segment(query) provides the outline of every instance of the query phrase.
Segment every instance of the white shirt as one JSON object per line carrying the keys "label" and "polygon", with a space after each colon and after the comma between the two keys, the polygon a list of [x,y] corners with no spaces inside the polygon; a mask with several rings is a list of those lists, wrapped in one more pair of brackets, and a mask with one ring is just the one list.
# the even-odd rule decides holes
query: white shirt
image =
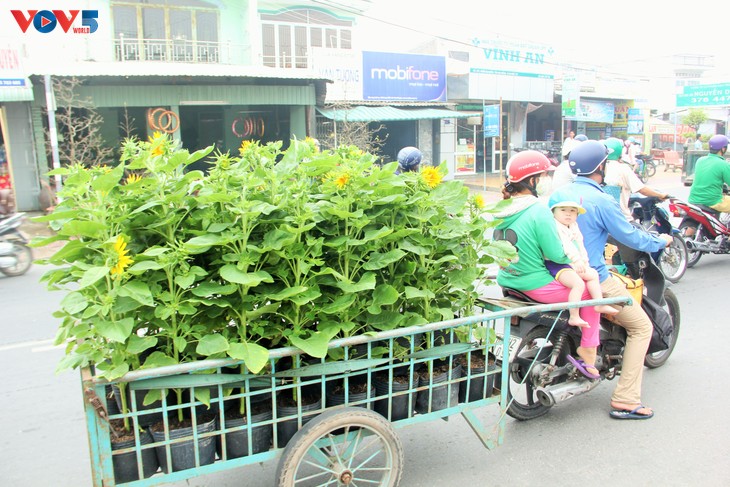
{"label": "white shirt", "polygon": [[702,150],[703,146],[701,140],[699,139],[697,139],[694,144],[695,149],[698,150]]}
{"label": "white shirt", "polygon": [[622,211],[629,221],[634,220],[628,206],[629,198],[631,194],[639,191],[645,186],[628,165],[619,161],[609,160],[606,165],[604,181],[607,186],[619,186],[621,189],[619,203]]}
{"label": "white shirt", "polygon": [[566,157],[570,151],[574,148],[577,142],[576,142],[574,138],[568,137],[563,142],[562,149],[562,153],[563,157]]}
{"label": "white shirt", "polygon": [[588,264],[589,258],[583,242],[583,238],[577,223],[575,222],[568,226],[561,223],[556,220],[556,224],[559,236],[562,243],[565,254],[571,261],[571,263],[575,264],[582,261],[584,264]]}
{"label": "white shirt", "polygon": [[552,181],[551,192],[555,191],[560,187],[571,183],[575,181],[576,177],[570,169],[569,163],[567,160],[563,160],[557,167],[553,172]]}

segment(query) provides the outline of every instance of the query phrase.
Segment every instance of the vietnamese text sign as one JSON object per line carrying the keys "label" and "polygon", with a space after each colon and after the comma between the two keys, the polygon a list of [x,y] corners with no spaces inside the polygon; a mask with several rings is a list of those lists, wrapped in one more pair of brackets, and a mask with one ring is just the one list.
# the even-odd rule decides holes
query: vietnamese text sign
{"label": "vietnamese text sign", "polygon": [[572,118],[577,116],[577,107],[580,102],[580,85],[578,76],[574,74],[564,76],[562,88],[562,116],[565,117]]}
{"label": "vietnamese text sign", "polygon": [[445,58],[441,56],[372,52],[364,51],[362,55],[363,77],[363,100],[370,100],[442,101],[446,101],[446,79]]}
{"label": "vietnamese text sign", "polygon": [[676,107],[697,107],[720,106],[725,106],[730,105],[730,88],[722,90],[705,95],[698,91],[696,94],[680,94],[676,95]]}
{"label": "vietnamese text sign", "polygon": [[554,74],[556,63],[553,49],[547,46],[528,41],[508,41],[501,39],[475,39],[470,58],[469,84],[468,95],[470,99],[505,100],[552,103],[554,90]]}
{"label": "vietnamese text sign", "polygon": [[484,137],[500,137],[500,105],[488,105],[484,107]]}

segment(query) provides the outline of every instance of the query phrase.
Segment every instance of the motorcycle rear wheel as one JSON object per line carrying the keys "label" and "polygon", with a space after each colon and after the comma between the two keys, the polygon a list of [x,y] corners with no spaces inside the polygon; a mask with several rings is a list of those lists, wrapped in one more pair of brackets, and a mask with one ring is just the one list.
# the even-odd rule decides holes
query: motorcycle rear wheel
{"label": "motorcycle rear wheel", "polygon": [[680,323],[681,319],[679,301],[670,289],[665,289],[664,296],[667,304],[663,307],[670,315],[674,328],[670,341],[669,346],[666,350],[646,355],[644,361],[645,366],[652,369],[660,367],[666,363],[676,345],[680,329]]}
{"label": "motorcycle rear wheel", "polygon": [[33,258],[31,249],[24,244],[14,241],[8,241],[14,245],[13,252],[16,255],[17,261],[15,265],[11,267],[0,267],[0,272],[5,275],[11,277],[19,276],[24,274],[28,271],[32,264]]}
{"label": "motorcycle rear wheel", "polygon": [[671,244],[664,249],[659,259],[659,266],[664,274],[666,279],[673,283],[678,282],[683,276],[688,266],[688,251],[684,240],[681,236],[673,235],[673,240]]}
{"label": "motorcycle rear wheel", "polygon": [[652,164],[647,162],[646,164],[645,171],[646,177],[647,179],[654,176],[656,173],[656,166]]}
{"label": "motorcycle rear wheel", "polygon": [[[508,403],[507,414],[518,420],[531,420],[546,414],[551,407],[541,404],[537,396],[537,388],[530,377],[525,378],[531,370],[539,364],[549,363],[554,346],[552,337],[547,336],[549,328],[543,327],[536,327],[526,334],[515,353],[514,359],[509,363]],[[561,353],[557,366],[563,366],[566,361],[565,354]],[[532,364],[533,359],[537,355],[538,359]]]}
{"label": "motorcycle rear wheel", "polygon": [[[702,225],[698,225],[693,236],[687,236],[686,233],[688,228],[695,228],[687,223],[681,223],[679,229],[680,233],[685,239],[685,241],[691,241],[701,243],[705,242],[708,240]],[[687,260],[687,268],[690,268],[696,265],[699,261],[703,254],[701,251],[694,251],[690,249],[690,245],[686,245],[688,253]]]}

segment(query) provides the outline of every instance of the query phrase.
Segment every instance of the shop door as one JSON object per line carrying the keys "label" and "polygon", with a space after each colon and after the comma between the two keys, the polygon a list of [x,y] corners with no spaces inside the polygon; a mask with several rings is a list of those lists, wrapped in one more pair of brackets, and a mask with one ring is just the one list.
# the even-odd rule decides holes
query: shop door
{"label": "shop door", "polygon": [[492,156],[491,173],[503,173],[510,155],[509,150],[509,114],[502,112],[501,129],[501,137],[491,137],[491,154]]}

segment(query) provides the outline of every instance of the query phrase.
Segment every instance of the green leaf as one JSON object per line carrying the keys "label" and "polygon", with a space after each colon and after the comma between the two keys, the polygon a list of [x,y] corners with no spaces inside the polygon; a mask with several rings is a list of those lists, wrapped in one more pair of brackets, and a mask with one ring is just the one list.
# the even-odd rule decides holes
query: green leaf
{"label": "green leaf", "polygon": [[119,295],[121,296],[128,297],[146,306],[154,306],[153,295],[147,283],[145,282],[134,280],[130,280],[119,289]]}
{"label": "green leaf", "polygon": [[95,323],[96,330],[104,337],[115,342],[123,343],[130,337],[134,322],[133,318],[130,317],[119,320],[113,322],[109,321],[99,321]]}
{"label": "green leaf", "polygon": [[407,299],[425,298],[432,299],[435,297],[434,293],[429,290],[420,290],[416,288],[409,286],[405,286],[405,295]]}
{"label": "green leaf", "polygon": [[305,291],[289,298],[289,300],[293,302],[299,306],[303,306],[308,303],[314,301],[322,295],[318,288],[309,288]]}
{"label": "green leaf", "polygon": [[63,310],[70,314],[78,313],[86,309],[89,303],[85,296],[81,293],[73,291],[69,293],[61,300],[60,305]]}
{"label": "green leaf", "polygon": [[109,274],[110,270],[108,267],[103,266],[101,267],[92,267],[85,271],[82,277],[79,281],[79,290],[85,288],[94,284],[104,277]]}
{"label": "green leaf", "polygon": [[151,260],[146,260],[137,262],[128,268],[128,272],[135,275],[143,274],[145,272],[151,270],[158,270],[164,268],[161,264],[155,261]]}
{"label": "green leaf", "polygon": [[231,343],[227,354],[232,358],[238,360],[243,360],[246,366],[250,372],[255,374],[261,371],[266,364],[269,358],[269,351],[265,348],[254,343],[241,342],[243,343]]}
{"label": "green leaf", "polygon": [[384,284],[375,288],[372,298],[373,298],[372,304],[368,308],[368,313],[377,314],[381,312],[381,307],[393,304],[397,301],[400,295],[394,286]]}
{"label": "green leaf", "polygon": [[209,248],[213,246],[221,245],[226,242],[226,239],[220,235],[216,234],[208,234],[200,236],[194,237],[184,243],[186,247],[194,249],[205,248]]}
{"label": "green leaf", "polygon": [[262,271],[258,271],[251,273],[247,273],[240,270],[234,265],[229,264],[222,267],[220,271],[221,277],[227,281],[230,282],[250,287],[254,287],[258,285],[262,282],[272,283],[274,282],[272,277],[268,272]]}
{"label": "green leaf", "polygon": [[281,250],[284,246],[291,245],[296,240],[296,236],[293,234],[280,229],[275,229],[270,231],[264,236],[263,243],[264,248],[274,250]]}
{"label": "green leaf", "polygon": [[160,351],[154,351],[147,357],[142,368],[153,368],[171,365],[176,365],[177,361],[172,357],[166,355]]}
{"label": "green leaf", "polygon": [[278,292],[273,294],[268,294],[265,296],[269,299],[279,301],[284,300],[305,292],[309,289],[304,286],[294,286],[285,288]]}
{"label": "green leaf", "polygon": [[129,338],[127,346],[127,352],[135,355],[139,354],[149,349],[154,347],[158,342],[157,338],[153,337],[140,337],[133,333]]}
{"label": "green leaf", "polygon": [[141,254],[140,255],[151,257],[156,257],[170,251],[170,249],[166,247],[153,247],[146,250]]}
{"label": "green leaf", "polygon": [[291,344],[311,356],[317,358],[322,358],[326,356],[329,342],[332,338],[334,334],[317,331],[312,333],[307,340],[291,334],[289,338]]}
{"label": "green leaf", "polygon": [[238,289],[234,284],[225,284],[225,285],[212,282],[203,282],[191,290],[192,294],[199,297],[209,297],[215,295],[229,295],[233,293]]}
{"label": "green leaf", "polygon": [[208,356],[217,354],[228,351],[229,347],[229,344],[225,337],[219,334],[210,334],[204,336],[200,339],[196,348],[197,353],[204,356]]}
{"label": "green leaf", "polygon": [[58,232],[58,234],[67,236],[96,238],[99,234],[107,229],[107,225],[101,222],[72,220],[65,223]]}
{"label": "green leaf", "polygon": [[82,210],[76,209],[69,210],[55,211],[47,215],[43,215],[37,216],[30,218],[31,221],[36,222],[45,222],[61,220],[74,218],[80,214]]}
{"label": "green leaf", "polygon": [[195,279],[195,275],[191,273],[186,275],[179,275],[179,274],[174,277],[174,281],[176,285],[183,289],[187,289],[194,283]]}
{"label": "green leaf", "polygon": [[354,293],[366,290],[375,288],[376,280],[375,273],[369,272],[364,274],[360,281],[357,283],[337,282],[336,286],[342,290],[349,293]]}
{"label": "green leaf", "polygon": [[363,265],[363,269],[368,270],[378,270],[398,261],[406,255],[406,253],[399,249],[395,249],[385,253],[381,253],[375,252],[371,253],[368,261]]}
{"label": "green leaf", "polygon": [[118,185],[124,173],[124,164],[119,164],[114,168],[107,172],[97,177],[92,181],[91,186],[95,191],[108,192]]}
{"label": "green leaf", "polygon": [[342,312],[351,307],[355,300],[357,296],[354,294],[345,294],[338,297],[331,303],[321,308],[321,312],[328,314],[337,314]]}

